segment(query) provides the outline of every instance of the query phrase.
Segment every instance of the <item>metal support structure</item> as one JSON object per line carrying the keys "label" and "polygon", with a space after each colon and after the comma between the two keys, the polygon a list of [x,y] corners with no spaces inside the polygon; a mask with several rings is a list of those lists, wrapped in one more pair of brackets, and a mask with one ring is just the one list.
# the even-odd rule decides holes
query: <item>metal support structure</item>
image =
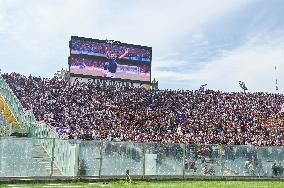
{"label": "metal support structure", "polygon": [[185,161],[186,149],[185,144],[180,144],[182,145],[183,153],[183,158],[182,169],[183,175],[183,179],[185,179]]}
{"label": "metal support structure", "polygon": [[54,175],[53,174],[54,159],[54,155],[55,143],[55,138],[53,138],[52,141],[52,149],[51,162],[51,169],[50,176]]}
{"label": "metal support structure", "polygon": [[145,144],[143,144],[142,153],[143,151],[143,177],[142,175],[143,179],[147,178],[145,176],[145,169],[146,171],[145,166],[145,161],[146,163],[145,159],[146,161],[145,155],[146,151],[145,150]]}
{"label": "metal support structure", "polygon": [[80,141],[75,143],[76,144],[75,155],[75,162],[74,169],[75,167],[74,171],[76,175],[77,176],[78,176],[80,171],[79,167],[80,163],[79,165],[80,161]]}
{"label": "metal support structure", "polygon": [[102,164],[103,160],[102,162],[103,158],[103,142],[101,142],[100,145],[100,156],[99,160],[100,158],[99,172],[99,176],[101,179],[102,173]]}
{"label": "metal support structure", "polygon": [[220,154],[221,168],[221,174],[223,178],[224,176],[224,168],[223,155],[223,149],[222,145],[218,145],[219,148],[218,149]]}

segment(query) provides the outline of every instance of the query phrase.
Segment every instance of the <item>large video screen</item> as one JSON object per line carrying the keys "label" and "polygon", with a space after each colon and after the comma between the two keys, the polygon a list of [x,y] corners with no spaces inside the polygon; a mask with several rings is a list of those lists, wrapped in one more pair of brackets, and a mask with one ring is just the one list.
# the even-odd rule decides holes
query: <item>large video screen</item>
{"label": "large video screen", "polygon": [[70,73],[77,75],[81,75],[98,77],[111,78],[116,78],[120,79],[138,81],[149,82],[150,80],[150,66],[143,64],[122,64],[111,61],[106,61],[102,59],[98,59],[89,57],[75,56],[70,56],[69,60],[70,62]]}
{"label": "large video screen", "polygon": [[101,77],[113,79],[118,79],[147,82],[150,82],[151,78],[151,71],[152,49],[151,47],[142,46],[123,43],[116,41],[105,40],[91,39],[79,37],[72,36],[70,43],[70,55],[69,59],[70,71],[71,74],[88,76]]}

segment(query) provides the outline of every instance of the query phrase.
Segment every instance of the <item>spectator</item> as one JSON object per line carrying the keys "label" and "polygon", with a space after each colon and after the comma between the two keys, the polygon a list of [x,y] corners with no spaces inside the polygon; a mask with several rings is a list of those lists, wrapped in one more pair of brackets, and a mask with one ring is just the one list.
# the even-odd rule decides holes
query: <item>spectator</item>
{"label": "spectator", "polygon": [[[259,146],[284,146],[284,123],[283,114],[279,113],[283,98],[283,94],[276,94],[260,92],[254,93],[231,93],[207,90],[204,95],[194,91],[174,90],[148,90],[141,88],[135,88],[108,86],[101,87],[91,83],[82,83],[76,82],[72,83],[54,78],[45,78],[21,75],[16,73],[2,74],[21,102],[25,109],[31,109],[38,121],[43,121],[50,126],[64,131],[68,138],[73,139],[118,140],[125,141],[200,144],[254,145]],[[204,150],[202,156],[210,157],[210,151]]]}

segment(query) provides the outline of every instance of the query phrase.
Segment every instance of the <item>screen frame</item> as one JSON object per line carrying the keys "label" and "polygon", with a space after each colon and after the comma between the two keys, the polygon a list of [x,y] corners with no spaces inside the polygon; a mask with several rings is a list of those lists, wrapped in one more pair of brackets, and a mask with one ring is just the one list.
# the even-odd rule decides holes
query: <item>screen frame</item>
{"label": "screen frame", "polygon": [[[69,42],[69,47],[71,51],[71,43],[72,39],[77,39],[87,41],[91,41],[101,43],[108,43],[106,42],[107,40],[108,39],[104,40],[98,39],[88,38],[76,36],[71,36],[71,40]],[[119,45],[123,45],[127,46],[132,47],[143,49],[150,50],[151,52],[151,58],[152,56],[152,47],[145,46],[132,44],[124,43],[119,41],[115,41],[116,42],[119,42]],[[108,41],[114,41],[113,39]],[[152,58],[151,59],[152,61]]]}
{"label": "screen frame", "polygon": [[84,57],[94,59],[105,59],[105,58],[97,56],[85,54],[72,54],[71,52],[72,48],[72,39],[76,39],[88,41],[92,41],[100,43],[106,43],[107,40],[103,40],[97,39],[88,38],[76,36],[71,36],[71,40],[69,42],[69,46],[70,54],[68,58],[68,61],[70,77],[75,76],[73,77],[78,76],[84,78],[89,78],[107,80],[120,81],[124,82],[128,82],[144,84],[151,84],[152,76],[152,47],[123,43],[119,41],[120,42],[119,45],[124,45],[129,47],[133,47],[143,49],[150,50],[151,58],[150,62],[140,61],[131,60],[127,59],[123,59],[122,61],[128,62],[132,64],[132,63],[144,65],[149,65],[150,69],[150,81],[132,80],[128,79],[114,78],[109,78],[98,76],[87,75],[71,73],[70,71],[71,61],[71,56],[78,57]]}

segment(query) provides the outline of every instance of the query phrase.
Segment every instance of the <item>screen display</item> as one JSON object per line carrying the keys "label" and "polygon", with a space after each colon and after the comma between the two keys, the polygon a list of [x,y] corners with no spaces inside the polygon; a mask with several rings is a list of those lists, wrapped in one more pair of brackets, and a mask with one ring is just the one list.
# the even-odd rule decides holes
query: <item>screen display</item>
{"label": "screen display", "polygon": [[70,62],[70,73],[77,75],[82,75],[98,77],[122,79],[137,81],[142,81],[146,82],[150,81],[150,66],[143,64],[135,63],[121,64],[118,60],[117,62],[113,61],[106,61],[102,59],[93,58],[80,56],[70,56],[69,60]]}
{"label": "screen display", "polygon": [[151,68],[152,52],[152,48],[143,46],[121,43],[117,41],[102,40],[94,39],[89,39],[80,37],[76,37],[72,36],[70,43],[70,55],[69,59],[70,71],[71,74],[110,78],[113,79],[120,79],[136,81],[150,82],[151,78]]}

